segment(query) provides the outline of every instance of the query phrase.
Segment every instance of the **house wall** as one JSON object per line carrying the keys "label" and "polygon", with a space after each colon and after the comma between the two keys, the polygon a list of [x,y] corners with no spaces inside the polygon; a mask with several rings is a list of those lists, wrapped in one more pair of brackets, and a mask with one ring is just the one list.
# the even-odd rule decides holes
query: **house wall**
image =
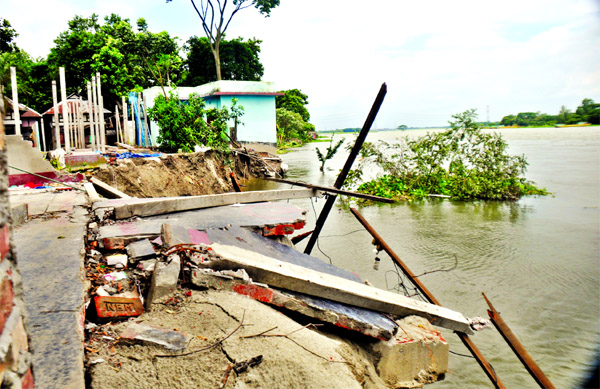
{"label": "house wall", "polygon": [[[256,95],[252,93],[274,93],[274,83],[262,82],[236,81],[219,81],[195,87],[179,87],[175,90],[181,100],[187,100],[192,93],[196,93],[203,97],[208,106],[218,108],[231,107],[233,98],[238,99],[238,106],[244,106],[244,115],[240,118],[244,125],[238,125],[237,140],[248,147],[260,151],[266,151],[276,154],[276,108],[274,95]],[[149,107],[153,107],[154,99],[163,92],[162,87],[153,87],[143,91]],[[150,121],[150,131],[152,140],[156,145],[159,132],[159,127],[156,122]],[[234,95],[227,95],[226,93],[234,93]]]}

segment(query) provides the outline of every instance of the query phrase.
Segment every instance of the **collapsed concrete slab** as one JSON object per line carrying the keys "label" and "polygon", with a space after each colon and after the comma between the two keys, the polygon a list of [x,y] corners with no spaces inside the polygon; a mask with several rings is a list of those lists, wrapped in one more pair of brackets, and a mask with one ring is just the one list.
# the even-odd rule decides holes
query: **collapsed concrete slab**
{"label": "collapsed concrete slab", "polygon": [[411,299],[407,297],[339,277],[327,274],[300,266],[283,262],[254,252],[237,247],[214,243],[210,246],[218,259],[207,262],[207,266],[217,270],[243,268],[251,276],[253,280],[277,287],[377,311],[399,316],[417,315],[428,318],[434,325],[465,333],[472,333],[468,320],[461,313],[442,307]]}
{"label": "collapsed concrete slab", "polygon": [[146,304],[146,309],[150,310],[153,303],[159,302],[176,291],[181,267],[181,258],[176,254],[169,255],[169,262],[157,262],[155,265],[149,292]]}
{"label": "collapsed concrete slab", "polygon": [[426,384],[439,381],[448,370],[448,364],[449,346],[441,334],[425,318],[414,316],[408,316],[398,321],[399,330],[394,339],[384,342],[377,342],[372,345],[373,355],[377,356],[376,367],[381,378],[392,388],[419,388]]}

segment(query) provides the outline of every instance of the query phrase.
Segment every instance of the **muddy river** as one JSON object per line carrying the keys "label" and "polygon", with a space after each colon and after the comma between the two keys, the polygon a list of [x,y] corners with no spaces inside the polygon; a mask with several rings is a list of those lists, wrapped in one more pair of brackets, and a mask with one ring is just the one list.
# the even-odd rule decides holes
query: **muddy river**
{"label": "muddy river", "polygon": [[[592,364],[600,339],[600,207],[600,128],[580,128],[506,129],[501,133],[509,144],[510,154],[525,154],[529,163],[526,177],[553,192],[552,196],[524,198],[516,202],[459,202],[437,199],[413,203],[364,207],[359,210],[415,274],[453,267],[457,257],[457,266],[454,270],[423,275],[421,279],[442,304],[469,317],[480,316],[488,318],[481,292],[485,293],[542,369],[558,388],[577,387]],[[330,214],[313,254],[340,267],[353,271],[381,288],[412,292],[410,286],[396,271],[389,256],[382,252],[380,269],[374,270],[374,254],[370,236],[349,211],[335,207]],[[538,387],[494,328],[475,333],[474,341],[493,366],[501,380],[510,388],[534,388]],[[340,151],[327,165],[324,174],[319,171],[315,147],[326,148],[328,143],[313,143],[281,156],[290,167],[288,178],[315,184],[332,185],[348,153]],[[428,386],[434,388],[468,388],[491,387],[487,378],[474,359],[468,357],[469,353],[457,337],[446,331],[451,348],[450,369],[445,381]],[[426,133],[420,130],[370,133],[367,141],[393,141],[404,136],[414,137]],[[312,226],[325,200],[298,200],[297,204],[309,210],[307,230]],[[263,182],[253,189],[290,186]],[[346,144],[355,138],[348,134]]]}

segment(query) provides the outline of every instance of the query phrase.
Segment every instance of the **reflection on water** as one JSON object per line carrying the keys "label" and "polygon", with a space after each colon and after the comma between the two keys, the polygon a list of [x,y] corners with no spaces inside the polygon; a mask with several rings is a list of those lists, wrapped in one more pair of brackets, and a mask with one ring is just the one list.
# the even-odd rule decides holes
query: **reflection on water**
{"label": "reflection on water", "polygon": [[[458,261],[456,270],[426,274],[420,278],[443,304],[470,317],[488,315],[480,292],[484,291],[542,369],[558,388],[576,387],[592,360],[600,337],[600,298],[598,292],[600,276],[600,129],[589,128],[507,129],[503,133],[512,154],[525,154],[529,162],[527,177],[552,192],[552,196],[524,198],[517,202],[458,202],[436,199],[419,202],[365,207],[360,210],[363,215],[410,268],[417,274],[437,269],[450,269]],[[379,271],[373,270],[374,254],[370,236],[348,211],[338,207],[332,210],[313,254],[338,266],[354,272],[381,288],[398,286],[399,282],[392,261],[382,254]],[[476,333],[473,338],[508,388],[537,388],[535,382],[495,330]],[[314,149],[324,144],[311,144],[281,157],[290,167],[288,178],[321,185],[332,185],[346,158],[342,150],[330,161],[324,174],[319,171]],[[445,380],[430,387],[436,388],[469,388],[490,387],[489,381],[474,360],[450,354],[450,371]],[[307,210],[307,229],[311,229],[324,200],[294,200],[295,204]],[[393,142],[403,135],[413,137],[425,133],[420,131],[373,133],[369,135],[368,141],[380,139]],[[286,188],[290,185],[262,181],[248,183],[247,190]],[[457,338],[446,333],[452,351],[469,354]],[[346,136],[351,143],[353,136]]]}

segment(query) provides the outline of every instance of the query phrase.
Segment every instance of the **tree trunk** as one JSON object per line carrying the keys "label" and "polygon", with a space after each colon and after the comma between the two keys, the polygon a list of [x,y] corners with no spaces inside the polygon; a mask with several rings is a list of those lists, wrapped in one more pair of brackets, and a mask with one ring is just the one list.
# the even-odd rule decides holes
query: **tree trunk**
{"label": "tree trunk", "polygon": [[215,59],[215,63],[217,80],[218,81],[222,80],[221,71],[220,57],[219,48],[219,43],[215,43],[215,47],[212,51]]}

